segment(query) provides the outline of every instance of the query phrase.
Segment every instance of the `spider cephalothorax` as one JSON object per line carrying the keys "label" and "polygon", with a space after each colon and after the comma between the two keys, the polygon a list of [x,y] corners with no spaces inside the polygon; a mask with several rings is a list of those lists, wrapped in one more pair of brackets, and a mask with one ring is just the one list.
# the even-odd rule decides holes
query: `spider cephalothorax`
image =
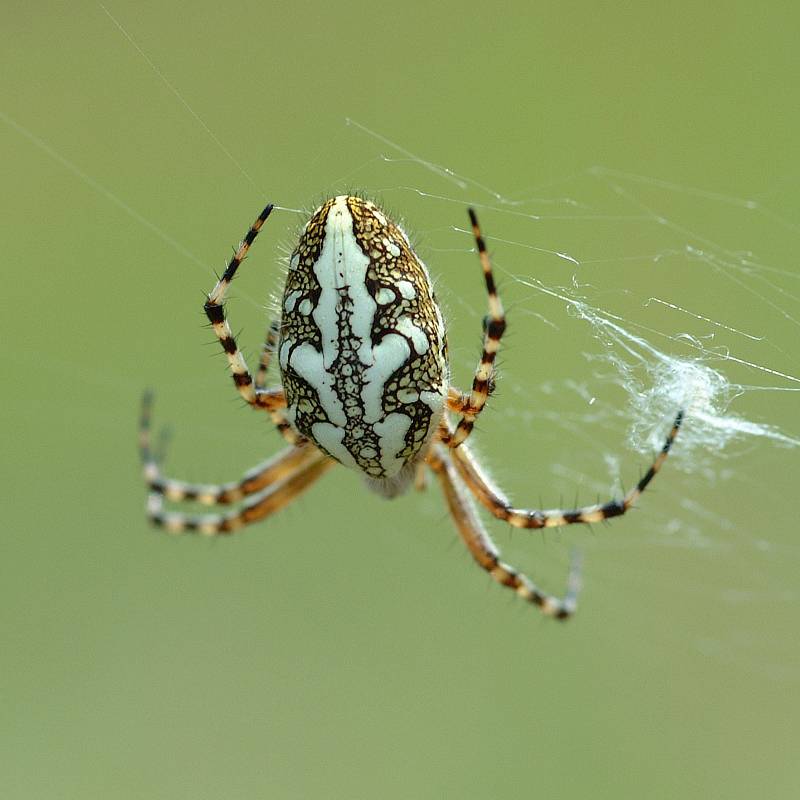
{"label": "spider cephalothorax", "polygon": [[[149,443],[151,395],[144,397],[139,441],[148,489],[148,516],[153,523],[173,532],[194,531],[210,535],[230,533],[283,508],[336,462],[361,471],[370,487],[392,498],[429,467],[437,477],[458,530],[475,561],[495,579],[549,615],[564,620],[574,612],[578,588],[577,568],[573,570],[563,600],[542,592],[530,579],[504,563],[475,511],[473,497],[494,516],[517,528],[537,528],[596,522],[626,513],[661,467],[678,432],[683,416],[679,412],[660,452],[646,474],[622,499],[571,510],[516,509],[487,477],[466,443],[493,387],[495,358],[505,327],[504,309],[496,292],[491,265],[474,211],[469,213],[488,296],[489,313],[485,320],[483,350],[468,394],[450,386],[445,327],[426,268],[412,248],[405,233],[371,201],[344,194],[325,201],[308,220],[290,260],[279,322],[271,322],[255,380],[249,371],[224,314],[223,303],[228,286],[273,207],[268,205],[248,232],[205,304],[206,314],[226,354],[237,390],[251,407],[265,411],[290,446],[232,483],[219,485],[192,484],[163,477]],[[234,510],[200,516],[164,510],[163,499],[174,501],[192,500],[207,505],[238,504]],[[266,375],[276,349],[283,385],[266,388]]]}

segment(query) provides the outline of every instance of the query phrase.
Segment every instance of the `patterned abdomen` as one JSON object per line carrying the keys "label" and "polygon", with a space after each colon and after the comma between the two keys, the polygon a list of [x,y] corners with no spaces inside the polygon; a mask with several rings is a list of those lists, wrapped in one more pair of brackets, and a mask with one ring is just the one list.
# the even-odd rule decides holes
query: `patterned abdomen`
{"label": "patterned abdomen", "polygon": [[357,468],[382,485],[376,487],[391,495],[404,487],[411,470],[437,426],[447,388],[447,362],[445,328],[426,269],[413,251],[404,232],[370,202],[354,196],[340,196],[326,201],[310,219],[292,256],[283,299],[279,361],[288,408],[287,415],[294,427],[342,464]]}

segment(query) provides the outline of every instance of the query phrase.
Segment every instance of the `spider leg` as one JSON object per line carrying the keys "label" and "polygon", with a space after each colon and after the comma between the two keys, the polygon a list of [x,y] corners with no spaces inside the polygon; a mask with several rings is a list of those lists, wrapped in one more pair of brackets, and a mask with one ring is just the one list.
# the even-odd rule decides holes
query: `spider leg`
{"label": "spider leg", "polygon": [[543,614],[564,620],[575,612],[580,585],[579,564],[574,559],[569,575],[566,595],[561,599],[544,593],[526,576],[500,560],[500,552],[481,523],[473,504],[456,469],[451,452],[439,446],[432,448],[428,455],[428,463],[441,483],[448,507],[461,537],[477,564],[497,582],[511,589],[522,598],[539,607]]}
{"label": "spider leg", "polygon": [[235,386],[243,399],[250,405],[256,407],[271,407],[272,392],[257,392],[253,384],[253,380],[243,355],[237,345],[224,312],[224,301],[227,290],[239,266],[246,256],[249,249],[273,209],[273,205],[269,204],[251,226],[234,255],[227,265],[223,274],[207,298],[204,308],[207,317],[227,357]]}
{"label": "spider leg", "polygon": [[286,405],[282,390],[271,390],[266,388],[266,379],[268,370],[277,345],[280,326],[280,320],[273,319],[269,325],[262,350],[259,365],[254,384],[257,400],[279,391],[283,400],[281,408],[268,408],[268,412],[273,423],[280,434],[291,444],[298,446],[308,441],[294,430],[282,410]]}
{"label": "spider leg", "polygon": [[161,473],[159,465],[161,458],[154,453],[151,444],[151,423],[153,399],[152,393],[146,392],[142,399],[139,433],[139,445],[144,479],[151,493],[162,495],[171,502],[192,501],[207,505],[223,505],[236,502],[270,485],[283,480],[307,460],[315,448],[306,445],[307,439],[299,446],[287,448],[245,473],[239,481],[215,485],[190,483],[165,477]]}
{"label": "spider leg", "polygon": [[[445,406],[447,410],[459,415],[467,414],[472,408],[471,399],[471,393],[465,393],[450,385],[445,401]],[[449,443],[452,438],[452,433],[441,432],[442,442]]]}
{"label": "spider leg", "polygon": [[301,463],[279,483],[268,486],[245,500],[239,508],[226,513],[204,514],[189,514],[165,511],[163,496],[154,492],[148,494],[147,515],[151,523],[172,533],[194,532],[206,535],[229,534],[282,509],[309,487],[326,471],[336,463],[317,450],[309,450],[304,453],[305,461]]}
{"label": "spider leg", "polygon": [[286,405],[282,389],[267,389],[264,385],[267,370],[277,342],[278,322],[270,324],[262,353],[258,373],[254,382],[242,353],[239,349],[224,313],[224,298],[238,268],[273,208],[271,203],[264,210],[250,228],[217,284],[208,296],[204,309],[215,333],[228,359],[234,383],[243,399],[252,406],[266,409],[279,433],[291,444],[298,445],[306,440],[297,434],[281,411]]}
{"label": "spider leg", "polygon": [[495,358],[506,326],[505,316],[502,304],[496,290],[491,263],[474,209],[468,209],[478,253],[484,276],[488,299],[489,313],[484,322],[484,338],[482,354],[475,373],[470,394],[466,395],[456,392],[447,399],[449,407],[462,415],[448,443],[451,448],[456,448],[468,438],[474,426],[475,421],[484,407],[490,393],[493,380]]}
{"label": "spider leg", "polygon": [[677,415],[660,451],[648,470],[634,487],[626,493],[622,499],[566,510],[557,509],[545,510],[519,509],[513,507],[508,499],[492,483],[473,454],[465,446],[454,451],[454,463],[460,476],[477,500],[494,516],[517,528],[534,528],[555,527],[578,523],[595,523],[625,514],[634,504],[661,468],[678,434],[685,413],[681,410]]}
{"label": "spider leg", "polygon": [[262,349],[258,370],[255,379],[255,388],[256,392],[263,391],[266,387],[266,379],[268,370],[273,356],[277,346],[278,336],[280,328],[280,321],[274,318],[269,324]]}

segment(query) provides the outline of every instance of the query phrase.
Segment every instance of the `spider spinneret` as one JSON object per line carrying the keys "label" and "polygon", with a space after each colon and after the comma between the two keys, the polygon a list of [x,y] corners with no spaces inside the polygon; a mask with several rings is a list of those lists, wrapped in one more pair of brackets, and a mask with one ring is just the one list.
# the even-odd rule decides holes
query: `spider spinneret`
{"label": "spider spinneret", "polygon": [[[468,393],[450,386],[445,323],[436,301],[427,269],[413,250],[405,233],[372,202],[356,196],[342,195],[326,200],[309,219],[291,256],[282,302],[281,320],[270,323],[255,380],[233,336],[223,306],[228,287],[274,206],[268,205],[253,224],[204,305],[205,313],[226,355],[237,392],[253,408],[265,411],[289,446],[236,481],[219,485],[194,484],[164,477],[150,443],[151,394],[144,395],[140,425],[140,451],[148,490],[147,513],[152,523],[174,533],[228,534],[284,508],[337,462],[360,471],[369,486],[389,498],[398,495],[428,468],[436,475],[459,534],[475,560],[492,578],[552,617],[565,620],[575,612],[579,580],[577,564],[573,565],[563,600],[542,591],[527,577],[504,562],[477,514],[473,501],[514,527],[531,529],[600,521],[625,514],[659,471],[678,433],[684,414],[679,411],[660,451],[648,471],[623,498],[569,510],[516,509],[487,476],[466,443],[494,385],[494,361],[505,329],[505,315],[495,287],[490,261],[474,210],[468,210],[487,292],[489,312],[484,325],[483,349]],[[164,502],[192,501],[211,506],[235,505],[233,510],[207,514],[190,514],[165,510]],[[267,388],[265,376],[276,351],[283,385]]]}

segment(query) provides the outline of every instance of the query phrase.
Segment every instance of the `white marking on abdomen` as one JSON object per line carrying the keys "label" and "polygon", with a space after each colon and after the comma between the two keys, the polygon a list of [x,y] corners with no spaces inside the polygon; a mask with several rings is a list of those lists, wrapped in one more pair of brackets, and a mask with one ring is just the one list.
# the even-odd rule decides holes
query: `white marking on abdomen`
{"label": "white marking on abdomen", "polygon": [[420,399],[420,395],[418,391],[409,389],[400,389],[397,393],[397,398],[401,403],[408,404],[417,402]]}
{"label": "white marking on abdomen", "polygon": [[420,399],[436,413],[440,413],[442,411],[444,396],[447,393],[443,383],[441,392],[437,392],[426,390],[420,391]]}
{"label": "white marking on abdomen", "polygon": [[[323,357],[310,343],[303,343],[292,350],[288,360],[295,372],[316,390],[321,404],[330,422],[338,426],[345,426],[346,422],[345,414],[341,403],[334,390],[333,383],[333,375],[324,369],[323,362]],[[281,347],[281,358],[285,348]]]}
{"label": "white marking on abdomen", "polygon": [[287,295],[284,302],[284,307],[285,311],[289,313],[293,311],[294,308],[297,301],[302,294],[302,291],[296,290]]}
{"label": "white marking on abdomen", "polygon": [[383,421],[374,424],[373,428],[378,436],[381,449],[381,463],[388,477],[396,474],[405,463],[396,456],[405,446],[405,437],[411,425],[411,417],[404,414],[395,412],[387,415]]}
{"label": "white marking on abdomen", "polygon": [[341,442],[345,432],[343,428],[338,427],[327,422],[318,422],[313,424],[311,430],[313,438],[317,442],[332,456],[345,466],[352,467],[357,466],[354,458]]}
{"label": "white marking on abdomen", "polygon": [[373,365],[364,370],[364,385],[361,392],[364,408],[364,422],[369,423],[376,423],[383,416],[382,399],[386,383],[389,377],[409,359],[410,351],[408,343],[404,337],[396,333],[389,333],[382,338],[379,344],[372,348]]}
{"label": "white marking on abdomen", "polygon": [[289,354],[293,345],[293,341],[289,340],[283,340],[280,346],[279,353],[279,361],[282,372],[286,370],[288,366]]}
{"label": "white marking on abdomen", "polygon": [[406,299],[414,299],[416,296],[416,290],[414,286],[410,281],[404,280],[399,280],[397,285],[402,297]]}
{"label": "white marking on abdomen", "polygon": [[395,293],[392,289],[385,287],[381,287],[376,294],[376,300],[378,304],[385,305],[394,301],[395,297]]}
{"label": "white marking on abdomen", "polygon": [[411,318],[403,316],[395,324],[396,329],[405,336],[411,339],[414,349],[418,355],[422,355],[427,352],[429,345],[428,339],[423,330],[414,324]]}
{"label": "white marking on abdomen", "polygon": [[328,212],[322,250],[313,268],[322,291],[316,307],[312,315],[322,335],[323,364],[326,370],[330,369],[339,353],[339,342],[340,293],[345,287],[351,306],[351,327],[359,359],[366,367],[373,363],[370,336],[377,306],[367,289],[366,274],[370,259],[360,248],[353,231],[353,220],[346,202],[346,196],[338,196]]}

